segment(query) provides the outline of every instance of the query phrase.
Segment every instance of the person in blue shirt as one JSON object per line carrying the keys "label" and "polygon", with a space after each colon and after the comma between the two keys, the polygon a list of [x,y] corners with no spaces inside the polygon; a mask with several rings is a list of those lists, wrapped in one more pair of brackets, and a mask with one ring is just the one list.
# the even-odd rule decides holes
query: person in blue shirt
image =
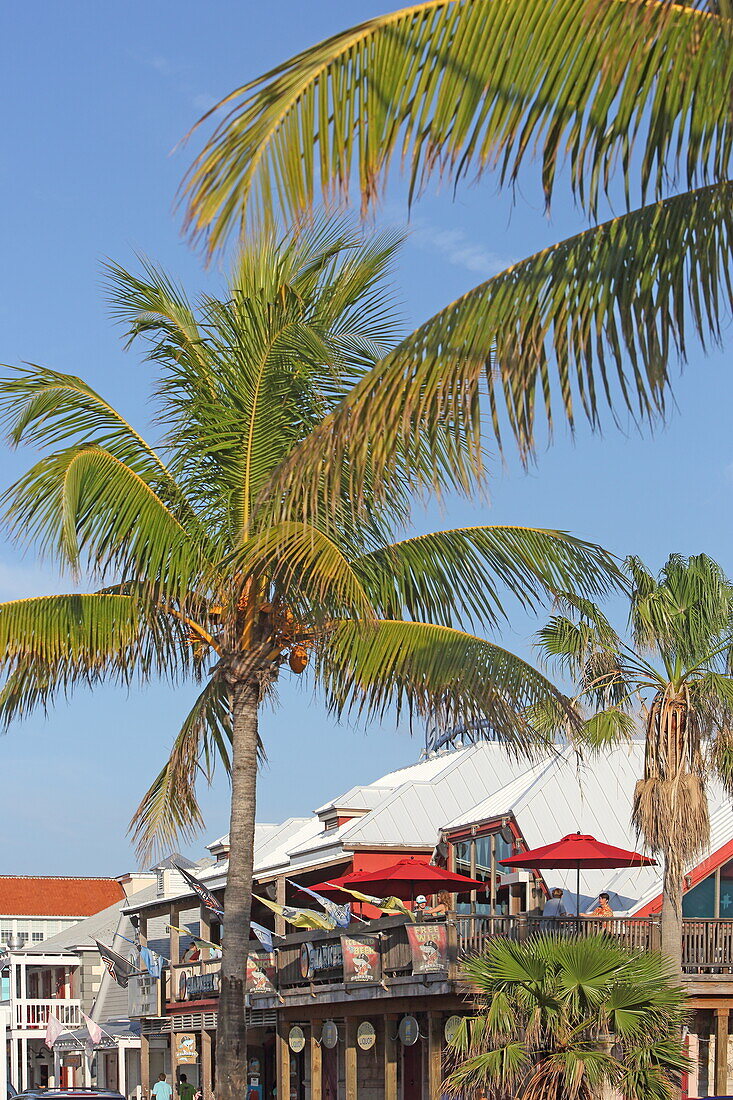
{"label": "person in blue shirt", "polygon": [[171,1085],[167,1083],[165,1074],[161,1072],[158,1077],[157,1081],[153,1087],[152,1094],[154,1100],[172,1100],[173,1091]]}

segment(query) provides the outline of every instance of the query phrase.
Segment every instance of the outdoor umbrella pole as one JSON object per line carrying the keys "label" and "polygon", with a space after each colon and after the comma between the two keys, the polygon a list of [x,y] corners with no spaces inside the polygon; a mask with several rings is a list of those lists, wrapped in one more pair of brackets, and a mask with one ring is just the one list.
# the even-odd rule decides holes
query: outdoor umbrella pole
{"label": "outdoor umbrella pole", "polygon": [[579,908],[580,904],[580,899],[579,895],[580,887],[580,862],[576,866],[576,935],[580,935],[580,912]]}

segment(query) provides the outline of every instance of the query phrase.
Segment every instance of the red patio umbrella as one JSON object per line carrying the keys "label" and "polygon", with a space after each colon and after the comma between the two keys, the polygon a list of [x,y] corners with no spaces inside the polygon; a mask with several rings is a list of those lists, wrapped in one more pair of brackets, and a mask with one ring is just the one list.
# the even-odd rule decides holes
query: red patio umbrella
{"label": "red patio umbrella", "polygon": [[576,914],[579,918],[579,907],[580,873],[581,869],[597,869],[656,865],[656,860],[639,853],[619,848],[602,842],[590,835],[578,833],[569,834],[558,841],[500,860],[503,865],[533,869],[576,869],[577,874],[576,905]]}
{"label": "red patio umbrella", "polygon": [[339,894],[341,886],[359,889],[377,896],[394,896],[404,900],[413,900],[416,894],[445,892],[459,893],[486,888],[486,883],[447,870],[415,858],[405,858],[394,864],[372,871],[357,871],[312,887],[315,891],[325,894]]}

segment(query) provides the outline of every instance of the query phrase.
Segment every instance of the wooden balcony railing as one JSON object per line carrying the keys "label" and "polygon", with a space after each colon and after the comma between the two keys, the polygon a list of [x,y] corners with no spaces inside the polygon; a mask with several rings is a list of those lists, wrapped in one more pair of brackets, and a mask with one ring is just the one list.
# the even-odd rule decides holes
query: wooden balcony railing
{"label": "wooden balcony railing", "polygon": [[[459,955],[480,951],[489,939],[501,936],[521,942],[537,932],[555,931],[563,935],[589,935],[604,932],[629,948],[647,950],[659,949],[660,943],[660,923],[658,918],[615,917],[610,919],[589,917],[549,919],[531,916],[497,917],[478,915],[456,917],[458,949]],[[733,921],[683,919],[682,966],[684,972],[691,974],[733,974]]]}
{"label": "wooden balcony railing", "polygon": [[[420,975],[421,979],[447,980],[457,976],[457,964],[463,956],[482,951],[491,940],[501,936],[521,943],[537,932],[554,931],[563,936],[586,936],[602,932],[630,949],[654,950],[660,947],[660,923],[658,918],[616,917],[610,919],[585,917],[552,919],[539,916],[489,916],[477,915],[456,915],[441,925],[436,923],[436,940],[444,936],[441,963],[431,968],[427,978],[408,939],[407,922],[399,917],[384,918],[350,928],[347,935],[374,937],[379,946],[381,984],[387,990],[404,979]],[[340,986],[349,981],[345,974],[341,939],[338,932],[297,932],[280,941],[275,955],[269,990],[285,994],[307,989],[314,993],[319,987]],[[689,976],[728,975],[733,984],[733,920],[683,920],[682,969]],[[164,972],[165,999],[170,1006],[188,1001],[205,1001],[217,998],[221,959],[177,965]],[[38,1016],[40,1023],[25,1026],[45,1026],[48,1009]],[[269,996],[265,990],[253,989],[253,995]]]}

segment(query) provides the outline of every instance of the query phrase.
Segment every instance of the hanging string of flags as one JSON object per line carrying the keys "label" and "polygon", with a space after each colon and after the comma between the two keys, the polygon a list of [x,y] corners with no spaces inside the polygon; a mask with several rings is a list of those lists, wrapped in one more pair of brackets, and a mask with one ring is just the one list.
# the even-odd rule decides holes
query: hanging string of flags
{"label": "hanging string of flags", "polygon": [[314,898],[322,906],[324,910],[334,922],[335,927],[347,928],[352,921],[351,904],[340,905],[311,889],[288,879],[287,881],[298,890]]}

